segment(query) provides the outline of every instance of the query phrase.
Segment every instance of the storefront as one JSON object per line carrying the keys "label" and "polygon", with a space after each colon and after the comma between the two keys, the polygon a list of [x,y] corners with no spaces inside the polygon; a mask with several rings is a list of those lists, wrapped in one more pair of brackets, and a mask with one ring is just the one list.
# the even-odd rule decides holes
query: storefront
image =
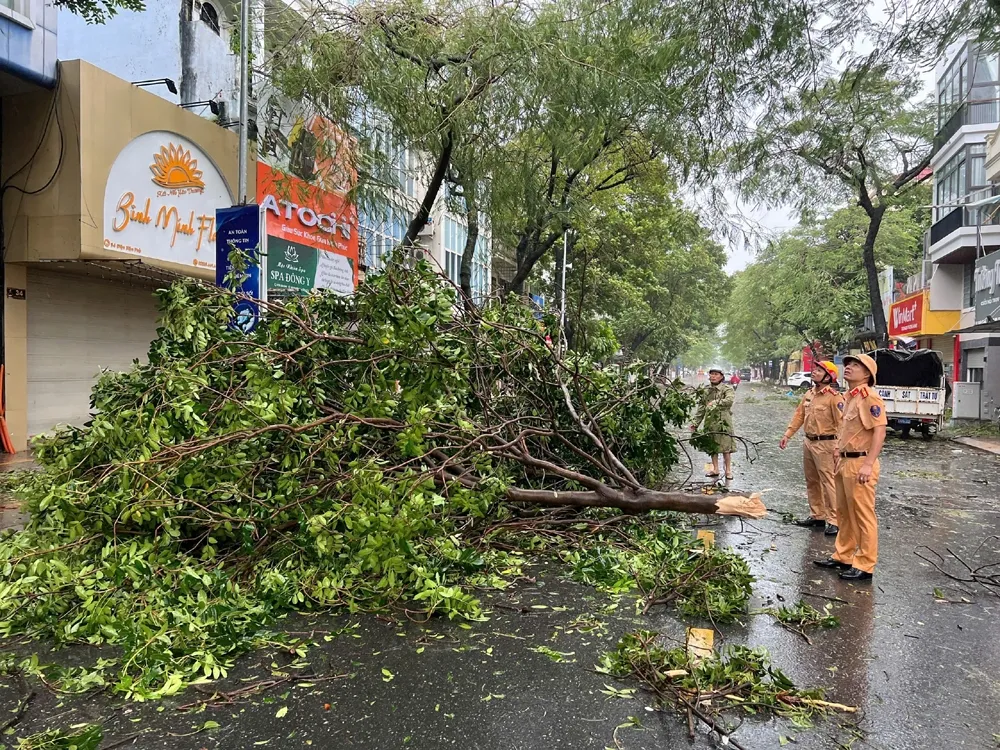
{"label": "storefront", "polygon": [[952,373],[954,365],[954,336],[952,332],[958,325],[961,314],[959,310],[930,310],[930,296],[927,288],[901,298],[889,307],[888,328],[889,334],[895,346],[916,349],[931,349],[939,352],[947,373]]}
{"label": "storefront", "polygon": [[90,389],[102,369],[126,370],[134,359],[144,359],[158,322],[154,291],[181,275],[213,281],[215,262],[215,208],[233,205],[233,187],[237,182],[237,135],[84,62],[62,62],[57,91],[28,94],[4,100],[2,143],[21,143],[23,148],[3,150],[2,178],[19,189],[7,191],[3,205],[5,251],[4,346],[8,427],[17,450],[25,447],[29,438],[62,423],[80,424],[88,418]]}
{"label": "storefront", "polygon": [[980,396],[980,418],[991,419],[1000,403],[1000,334],[998,323],[1000,319],[1000,252],[996,252],[976,260],[973,279],[974,289],[974,325],[961,331],[957,339],[956,350],[960,359],[959,380],[978,385]]}

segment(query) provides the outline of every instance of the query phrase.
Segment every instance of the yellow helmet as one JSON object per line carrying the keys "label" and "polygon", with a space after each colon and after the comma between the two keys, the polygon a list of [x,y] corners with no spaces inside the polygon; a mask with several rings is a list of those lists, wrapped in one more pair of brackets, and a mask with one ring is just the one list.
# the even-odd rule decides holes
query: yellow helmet
{"label": "yellow helmet", "polygon": [[835,363],[828,360],[820,361],[815,363],[814,367],[825,370],[832,380],[836,381],[839,377],[839,371]]}

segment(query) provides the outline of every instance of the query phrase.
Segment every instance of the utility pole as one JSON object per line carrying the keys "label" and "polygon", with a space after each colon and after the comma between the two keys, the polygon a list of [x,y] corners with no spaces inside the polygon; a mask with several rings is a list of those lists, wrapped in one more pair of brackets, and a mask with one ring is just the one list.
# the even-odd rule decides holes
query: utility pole
{"label": "utility pole", "polygon": [[250,45],[249,22],[250,0],[241,0],[240,45],[240,125],[239,129],[238,182],[238,191],[237,202],[244,205],[247,200],[248,133],[249,105],[249,53]]}
{"label": "utility pole", "polygon": [[566,276],[567,270],[572,267],[567,264],[567,260],[569,237],[569,229],[564,234],[563,250],[561,268],[560,318],[559,345],[558,350],[560,354],[564,353],[567,345],[567,339],[565,334],[566,316]]}

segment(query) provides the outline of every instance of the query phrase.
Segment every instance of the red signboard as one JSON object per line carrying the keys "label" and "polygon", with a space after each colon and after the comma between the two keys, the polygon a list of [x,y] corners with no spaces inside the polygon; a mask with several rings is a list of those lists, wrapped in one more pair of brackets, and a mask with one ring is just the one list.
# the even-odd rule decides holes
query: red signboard
{"label": "red signboard", "polygon": [[813,366],[813,355],[810,347],[804,347],[802,351],[802,371],[807,372],[811,371]]}
{"label": "red signboard", "polygon": [[258,162],[257,175],[257,199],[265,213],[268,236],[278,241],[269,247],[269,288],[309,290],[316,288],[330,288],[344,294],[351,294],[357,282],[359,249],[357,210],[344,195],[322,189]]}
{"label": "red signboard", "polygon": [[891,336],[907,336],[915,334],[921,331],[923,323],[922,317],[923,311],[924,292],[922,291],[916,294],[903,298],[891,305],[889,313],[888,329]]}

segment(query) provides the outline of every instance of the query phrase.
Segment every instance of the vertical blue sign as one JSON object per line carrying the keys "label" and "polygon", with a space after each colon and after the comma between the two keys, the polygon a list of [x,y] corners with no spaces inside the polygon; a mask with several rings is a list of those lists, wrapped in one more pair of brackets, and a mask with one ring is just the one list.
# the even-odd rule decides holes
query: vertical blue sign
{"label": "vertical blue sign", "polygon": [[243,280],[234,291],[247,295],[253,300],[241,299],[234,304],[234,317],[230,325],[246,333],[252,332],[258,324],[261,309],[256,301],[262,297],[261,272],[261,224],[259,206],[247,205],[216,209],[216,282],[218,286],[225,286],[225,277],[230,273],[231,267],[229,260],[230,249],[235,248],[245,252],[252,262],[247,268]]}

